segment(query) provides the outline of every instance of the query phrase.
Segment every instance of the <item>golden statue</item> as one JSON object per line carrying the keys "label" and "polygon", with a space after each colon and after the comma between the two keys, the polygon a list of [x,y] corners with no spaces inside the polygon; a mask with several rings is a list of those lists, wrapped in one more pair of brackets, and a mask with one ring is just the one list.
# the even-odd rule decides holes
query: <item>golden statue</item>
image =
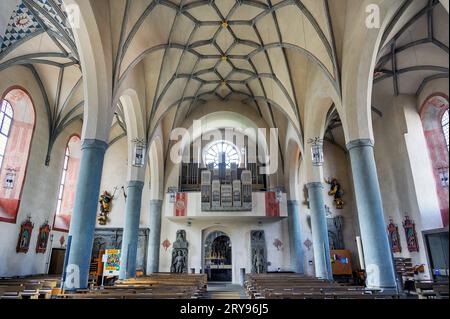
{"label": "golden statue", "polygon": [[98,219],[99,224],[103,226],[106,225],[109,220],[109,214],[111,211],[112,200],[115,197],[108,192],[106,190],[100,197],[99,201],[100,205],[100,213]]}
{"label": "golden statue", "polygon": [[331,196],[334,196],[334,200],[336,208],[337,209],[343,209],[343,207],[345,203],[342,198],[342,197],[344,193],[340,184],[336,178],[329,179],[324,181],[328,184],[330,184],[330,191],[327,193]]}

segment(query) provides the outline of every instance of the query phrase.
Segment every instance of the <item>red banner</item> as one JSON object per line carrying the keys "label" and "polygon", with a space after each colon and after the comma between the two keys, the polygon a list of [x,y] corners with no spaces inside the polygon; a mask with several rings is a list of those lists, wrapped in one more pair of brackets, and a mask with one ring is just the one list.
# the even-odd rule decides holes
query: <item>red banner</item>
{"label": "red banner", "polygon": [[174,216],[178,217],[182,217],[187,216],[187,193],[177,193],[176,195],[176,199],[174,207]]}
{"label": "red banner", "polygon": [[280,217],[280,204],[277,198],[276,193],[277,192],[266,192],[265,194],[266,212],[266,216],[269,217]]}

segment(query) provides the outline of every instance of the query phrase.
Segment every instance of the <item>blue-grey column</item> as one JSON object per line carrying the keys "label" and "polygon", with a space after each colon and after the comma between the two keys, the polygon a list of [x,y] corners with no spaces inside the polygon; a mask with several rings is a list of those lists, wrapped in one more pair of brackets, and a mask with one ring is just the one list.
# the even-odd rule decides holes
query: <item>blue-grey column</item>
{"label": "blue-grey column", "polygon": [[385,227],[383,208],[374,155],[373,144],[371,140],[356,140],[351,142],[347,145],[350,155],[356,201],[359,221],[367,274],[367,286],[371,288],[396,289],[395,273],[388,239]]}
{"label": "blue-grey column", "polygon": [[149,225],[150,229],[149,240],[149,253],[148,257],[149,259],[148,263],[149,267],[148,271],[150,274],[159,272],[159,261],[161,237],[161,226],[162,206],[163,200],[150,200],[150,216]]}
{"label": "blue-grey column", "polygon": [[104,141],[87,139],[82,142],[81,151],[81,159],[76,191],[74,209],[71,220],[70,235],[72,238],[67,267],[67,272],[65,286],[66,290],[85,289],[88,285],[89,272],[97,212],[100,185],[103,167],[104,157],[107,145]]}
{"label": "blue-grey column", "polygon": [[287,204],[288,204],[288,218],[289,234],[290,242],[291,264],[292,269],[297,273],[302,274],[304,273],[303,259],[302,240],[300,222],[300,206],[298,201],[294,200],[289,200]]}
{"label": "blue-grey column", "polygon": [[122,241],[121,254],[121,264],[119,276],[120,280],[136,277],[136,264],[139,234],[140,214],[141,210],[142,194],[144,183],[141,181],[130,181],[127,188],[128,190],[126,208],[125,222]]}
{"label": "blue-grey column", "polygon": [[316,182],[307,184],[309,192],[311,219],[315,267],[316,277],[326,279],[333,279],[329,242],[328,232],[326,218],[325,206],[323,198],[323,191],[324,187],[322,183]]}

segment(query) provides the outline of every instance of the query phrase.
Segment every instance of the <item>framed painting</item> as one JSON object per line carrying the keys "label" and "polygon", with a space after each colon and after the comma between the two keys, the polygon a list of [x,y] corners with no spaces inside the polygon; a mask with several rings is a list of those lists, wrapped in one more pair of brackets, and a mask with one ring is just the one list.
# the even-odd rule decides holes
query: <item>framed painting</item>
{"label": "framed painting", "polygon": [[401,253],[402,251],[398,227],[394,222],[392,218],[390,219],[390,223],[388,226],[388,231],[391,248],[393,253]]}
{"label": "framed painting", "polygon": [[31,221],[31,217],[27,217],[27,220],[22,223],[18,241],[17,248],[16,249],[17,253],[27,253],[29,249],[30,242],[33,228],[34,228],[34,224]]}
{"label": "framed painting", "polygon": [[51,230],[49,225],[48,222],[46,222],[40,227],[39,232],[36,248],[36,253],[40,253],[44,254],[46,252],[49,236]]}
{"label": "framed painting", "polygon": [[406,215],[403,225],[405,232],[409,252],[419,252],[419,249],[417,236],[415,228],[415,223],[407,216]]}

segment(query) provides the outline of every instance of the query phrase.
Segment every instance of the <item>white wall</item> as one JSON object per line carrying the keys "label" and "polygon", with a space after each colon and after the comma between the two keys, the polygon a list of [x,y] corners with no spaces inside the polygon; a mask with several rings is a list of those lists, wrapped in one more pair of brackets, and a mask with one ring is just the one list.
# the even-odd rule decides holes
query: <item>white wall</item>
{"label": "white wall", "polygon": [[[264,220],[260,225],[257,219],[252,220],[227,219],[195,220],[189,228],[186,221],[173,221],[163,217],[161,238],[161,242],[168,240],[172,243],[176,240],[176,232],[179,230],[185,230],[187,239],[189,246],[188,269],[195,268],[197,273],[202,267],[202,242],[204,239],[203,232],[215,230],[222,231],[230,237],[232,248],[232,271],[233,283],[238,284],[240,279],[240,269],[245,267],[247,273],[251,271],[251,250],[250,235],[253,230],[265,230],[267,253],[267,261],[272,264],[268,267],[268,271],[286,270],[290,270],[290,252],[287,220],[273,221]],[[170,272],[172,253],[172,245],[166,250],[161,247],[160,254],[160,266],[159,270],[162,272]],[[285,245],[278,251],[272,243],[278,238]]]}
{"label": "white wall", "polygon": [[[43,100],[39,90],[29,71],[22,67],[12,67],[2,72],[2,80],[0,84],[0,94],[4,93],[10,86],[19,85],[28,91],[34,103],[36,114],[36,125],[31,145],[29,161],[16,224],[0,222],[0,232],[2,240],[0,242],[0,277],[9,276],[42,274],[47,272],[47,264],[51,251],[49,242],[46,254],[35,254],[37,238],[40,226],[47,220],[52,227],[57,201],[57,195],[62,169],[66,144],[70,136],[81,131],[81,122],[74,123],[63,132],[57,139],[53,148],[50,166],[45,166],[45,161],[49,135],[47,117]],[[29,250],[27,254],[16,253],[16,247],[22,222],[26,219],[27,215],[31,215],[31,220],[34,224]],[[53,238],[53,247],[60,247],[59,240],[62,235],[67,243],[67,234],[52,231]]]}
{"label": "white wall", "polygon": [[[383,106],[383,117],[374,122],[375,146],[375,156],[383,203],[386,227],[391,217],[398,226],[402,249],[402,253],[395,253],[393,257],[402,257],[411,258],[413,265],[427,264],[426,251],[422,234],[422,230],[431,228],[440,228],[440,213],[435,190],[435,185],[427,158],[427,150],[419,115],[416,106],[417,101],[415,97],[409,96],[400,96],[391,102],[386,100]],[[406,215],[415,222],[419,245],[419,252],[409,253],[404,230],[402,224]],[[420,277],[427,280],[431,277],[428,271]],[[436,202],[432,204],[435,197]]]}
{"label": "white wall", "polygon": [[326,184],[323,194],[325,205],[330,206],[331,218],[338,216],[343,216],[344,220],[343,231],[343,236],[345,248],[351,252],[353,270],[359,268],[358,256],[358,252],[356,244],[356,236],[360,235],[356,204],[354,200],[354,195],[351,166],[350,165],[350,160],[347,154],[341,149],[339,147],[328,142],[324,142],[324,163],[323,170],[325,178],[337,178],[341,185],[343,192],[343,199],[345,203],[343,209],[336,209],[334,202],[334,196],[327,195],[330,189],[329,184]]}

